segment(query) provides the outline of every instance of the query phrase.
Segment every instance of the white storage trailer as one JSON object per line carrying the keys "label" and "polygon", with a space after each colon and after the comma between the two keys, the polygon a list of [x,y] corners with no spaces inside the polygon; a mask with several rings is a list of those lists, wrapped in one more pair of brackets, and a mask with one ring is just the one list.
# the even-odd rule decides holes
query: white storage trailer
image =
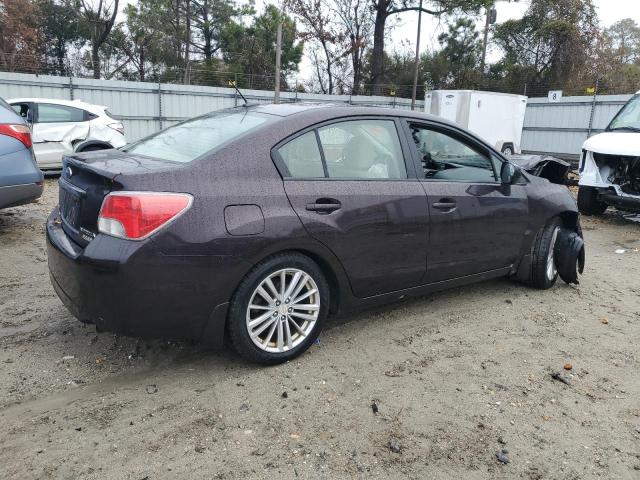
{"label": "white storage trailer", "polygon": [[434,90],[426,93],[425,98],[425,112],[442,117],[459,125],[471,131],[505,154],[521,153],[521,140],[527,102],[527,97],[519,95],[469,90]]}

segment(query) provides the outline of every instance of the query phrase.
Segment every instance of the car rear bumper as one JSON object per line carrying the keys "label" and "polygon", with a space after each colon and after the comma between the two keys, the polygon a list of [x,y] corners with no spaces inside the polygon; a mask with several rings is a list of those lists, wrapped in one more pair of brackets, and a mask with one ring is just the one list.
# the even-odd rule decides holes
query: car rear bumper
{"label": "car rear bumper", "polygon": [[197,257],[179,257],[163,256],[151,240],[136,242],[123,240],[100,234],[84,249],[72,241],[62,228],[59,212],[56,207],[48,218],[46,228],[49,271],[52,285],[62,302],[77,319],[87,323],[94,323],[100,329],[133,336],[160,338],[176,338],[201,339],[205,334],[207,343],[217,347],[222,344],[224,325],[226,317],[226,302],[217,300],[210,290],[211,282],[202,282],[203,278],[198,272]]}
{"label": "car rear bumper", "polygon": [[33,202],[41,196],[44,188],[42,182],[17,185],[0,186],[0,208],[7,208],[27,204]]}

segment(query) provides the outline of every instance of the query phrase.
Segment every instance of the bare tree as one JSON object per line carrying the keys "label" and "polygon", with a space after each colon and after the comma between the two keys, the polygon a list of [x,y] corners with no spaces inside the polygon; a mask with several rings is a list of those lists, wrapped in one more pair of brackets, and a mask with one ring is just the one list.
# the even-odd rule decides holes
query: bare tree
{"label": "bare tree", "polygon": [[346,36],[345,40],[347,43],[344,54],[350,56],[351,60],[352,76],[352,88],[351,90],[354,95],[358,94],[362,83],[363,67],[363,61],[366,50],[370,45],[370,41],[374,25],[373,18],[368,0],[334,0],[334,4],[331,7],[338,17],[341,29],[344,29]]}
{"label": "bare tree", "polygon": [[88,30],[91,46],[91,58],[93,73],[93,77],[97,79],[100,78],[100,62],[99,49],[106,41],[114,25],[118,11],[119,0],[113,0],[112,4],[107,4],[105,0],[98,0],[97,6],[92,2],[90,3],[86,0],[81,0],[81,5],[82,15],[88,24]]}
{"label": "bare tree", "polygon": [[[332,18],[332,12],[328,9],[323,7],[322,0],[285,0],[285,6],[299,17],[306,30],[300,34],[302,39],[316,44],[321,49],[321,56],[316,52],[312,51],[311,56],[322,92],[332,94],[335,86],[334,69],[339,60],[340,45],[344,35],[336,31],[336,23]],[[321,81],[320,76],[327,77]]]}

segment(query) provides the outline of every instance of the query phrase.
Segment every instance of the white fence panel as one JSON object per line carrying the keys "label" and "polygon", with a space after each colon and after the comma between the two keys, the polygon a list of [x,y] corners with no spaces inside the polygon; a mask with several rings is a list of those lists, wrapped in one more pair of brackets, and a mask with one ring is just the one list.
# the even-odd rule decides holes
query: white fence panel
{"label": "white fence panel", "polygon": [[[134,141],[180,121],[207,112],[242,104],[242,100],[232,88],[73,78],[0,72],[0,97],[7,98],[28,97],[78,99],[91,103],[107,106],[112,114],[123,121],[129,142]],[[575,158],[580,154],[582,144],[589,136],[602,131],[631,95],[619,95],[593,96],[564,97],[560,102],[550,103],[547,98],[531,98],[528,102],[522,138],[522,150],[528,152],[546,153]],[[378,106],[403,109],[410,109],[411,99],[376,96],[329,95],[291,92],[281,92],[281,102],[318,102]],[[250,103],[272,103],[273,91],[251,90],[241,90]],[[417,109],[423,111],[424,101],[417,101]]]}
{"label": "white fence panel", "polygon": [[613,95],[603,96],[582,96],[564,97],[561,102],[549,102],[547,98],[529,98],[524,124],[522,142],[522,150],[528,152],[547,153],[575,159],[580,155],[583,143],[587,138],[604,130],[610,121],[625,103],[630,99],[632,95]]}
{"label": "white fence panel", "polygon": [[[111,114],[123,121],[128,141],[134,141],[185,119],[215,110],[241,105],[243,101],[234,89],[230,88],[187,85],[164,84],[110,80],[100,80],[0,72],[0,97],[7,98],[29,97],[80,100],[94,104],[107,106]],[[328,102],[340,104],[362,104],[405,109],[410,109],[410,100],[391,97],[385,97],[313,94],[293,92],[281,92],[281,102]],[[273,103],[273,91],[243,89],[242,93],[250,103]],[[423,102],[419,101],[416,107],[422,110]]]}

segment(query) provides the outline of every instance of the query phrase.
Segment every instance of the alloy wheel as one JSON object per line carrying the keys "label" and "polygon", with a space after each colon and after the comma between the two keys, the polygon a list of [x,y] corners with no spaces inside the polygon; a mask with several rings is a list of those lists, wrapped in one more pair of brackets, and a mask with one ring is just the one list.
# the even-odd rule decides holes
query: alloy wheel
{"label": "alloy wheel", "polygon": [[321,301],[317,284],[310,275],[300,269],[288,268],[279,270],[268,275],[255,289],[250,298],[246,314],[246,327],[252,342],[261,350],[272,353],[279,353],[288,351],[294,348],[304,341],[312,332],[319,316]]}
{"label": "alloy wheel", "polygon": [[556,277],[557,273],[557,269],[555,264],[554,255],[555,245],[559,229],[560,228],[556,227],[553,232],[552,237],[550,242],[549,251],[547,256],[546,269],[546,273],[548,281],[553,281]]}

